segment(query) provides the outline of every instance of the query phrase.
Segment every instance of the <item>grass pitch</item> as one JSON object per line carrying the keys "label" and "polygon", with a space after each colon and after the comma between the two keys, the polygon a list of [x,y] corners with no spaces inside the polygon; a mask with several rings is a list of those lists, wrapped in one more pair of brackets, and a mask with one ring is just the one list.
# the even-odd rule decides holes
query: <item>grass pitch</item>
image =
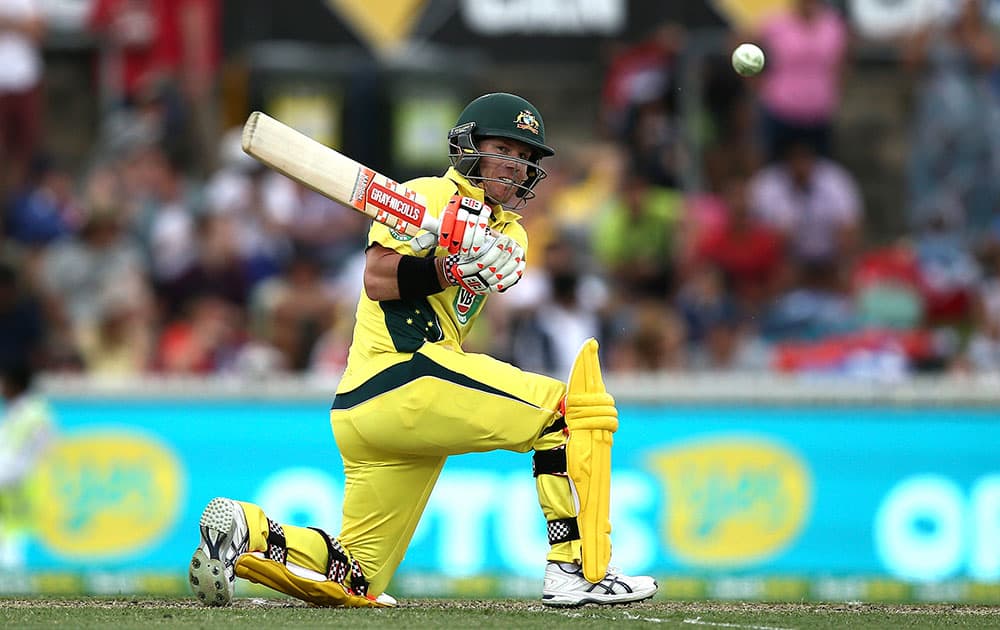
{"label": "grass pitch", "polygon": [[318,609],[287,599],[244,598],[235,600],[230,608],[205,608],[188,599],[150,598],[90,598],[54,599],[0,599],[0,628],[66,627],[71,628],[288,628],[474,628],[479,629],[502,628],[548,629],[557,628],[661,627],[694,630],[798,630],[828,628],[876,629],[887,628],[1000,628],[1000,607],[944,605],[693,602],[650,601],[637,604],[608,607],[586,606],[569,609],[552,609],[528,600],[407,600],[396,609]]}

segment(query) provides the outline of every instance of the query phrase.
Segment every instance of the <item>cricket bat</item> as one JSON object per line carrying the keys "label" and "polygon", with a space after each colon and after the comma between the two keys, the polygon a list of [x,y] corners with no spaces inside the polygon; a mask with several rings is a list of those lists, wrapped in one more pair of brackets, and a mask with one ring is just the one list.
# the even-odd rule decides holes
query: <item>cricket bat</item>
{"label": "cricket bat", "polygon": [[[356,210],[398,232],[413,236],[425,231],[437,236],[439,228],[438,219],[427,214],[426,201],[423,196],[261,112],[255,111],[248,118],[242,131],[242,147],[245,152],[262,163],[322,195]],[[425,232],[417,243],[435,244]]]}

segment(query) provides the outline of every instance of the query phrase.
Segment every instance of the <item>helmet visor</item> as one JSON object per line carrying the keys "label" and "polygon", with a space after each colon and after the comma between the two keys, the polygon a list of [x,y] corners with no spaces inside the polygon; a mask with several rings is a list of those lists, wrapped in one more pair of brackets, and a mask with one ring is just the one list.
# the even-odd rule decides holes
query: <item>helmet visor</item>
{"label": "helmet visor", "polygon": [[[530,160],[507,154],[486,152],[479,148],[481,137],[476,137],[468,146],[462,147],[455,139],[451,139],[449,154],[454,165],[460,160],[466,168],[463,174],[466,178],[483,188],[487,193],[488,200],[492,203],[496,203],[509,210],[517,210],[523,207],[527,201],[535,197],[534,186],[548,174],[539,165],[540,156],[536,153]],[[526,177],[520,182],[508,177],[483,175],[480,166],[483,158],[505,161],[515,165],[514,173],[524,172]],[[490,194],[492,189],[498,198]]]}

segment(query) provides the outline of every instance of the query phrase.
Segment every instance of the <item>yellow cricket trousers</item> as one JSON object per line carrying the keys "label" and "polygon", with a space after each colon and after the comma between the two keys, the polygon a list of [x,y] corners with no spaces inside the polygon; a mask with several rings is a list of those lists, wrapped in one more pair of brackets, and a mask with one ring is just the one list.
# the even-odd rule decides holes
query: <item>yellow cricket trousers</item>
{"label": "yellow cricket trousers", "polygon": [[[559,450],[566,444],[558,405],[567,391],[564,382],[524,371],[486,355],[457,352],[427,342],[407,360],[386,369],[353,391],[336,395],[331,413],[332,430],[343,460],[345,480],[342,530],[337,537],[353,558],[359,562],[368,581],[370,594],[376,596],[385,590],[402,559],[448,455],[504,449],[518,452]],[[545,520],[552,522],[577,516],[569,478],[558,474],[537,474],[536,485]],[[290,560],[323,573],[326,569],[327,544],[315,530],[284,526]],[[267,519],[257,506],[243,503],[251,531],[251,551],[266,548]],[[548,555],[549,560],[580,561],[579,539],[553,544]]]}

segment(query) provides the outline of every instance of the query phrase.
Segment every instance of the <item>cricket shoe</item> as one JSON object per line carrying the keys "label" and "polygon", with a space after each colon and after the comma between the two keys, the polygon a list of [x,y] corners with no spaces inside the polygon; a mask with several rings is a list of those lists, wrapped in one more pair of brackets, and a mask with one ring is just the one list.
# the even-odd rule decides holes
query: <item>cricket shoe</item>
{"label": "cricket shoe", "polygon": [[193,555],[189,568],[189,581],[198,601],[207,606],[228,606],[232,601],[235,585],[235,563],[238,556],[249,551],[249,533],[246,518],[241,506],[233,500],[219,497],[210,501],[200,516],[200,542]]}
{"label": "cricket shoe", "polygon": [[579,564],[549,561],[546,568],[542,597],[542,604],[552,606],[578,606],[589,603],[600,604],[617,604],[641,601],[651,597],[657,592],[657,582],[650,576],[628,576],[618,573],[616,569],[609,568],[604,578],[596,584],[587,581]]}

